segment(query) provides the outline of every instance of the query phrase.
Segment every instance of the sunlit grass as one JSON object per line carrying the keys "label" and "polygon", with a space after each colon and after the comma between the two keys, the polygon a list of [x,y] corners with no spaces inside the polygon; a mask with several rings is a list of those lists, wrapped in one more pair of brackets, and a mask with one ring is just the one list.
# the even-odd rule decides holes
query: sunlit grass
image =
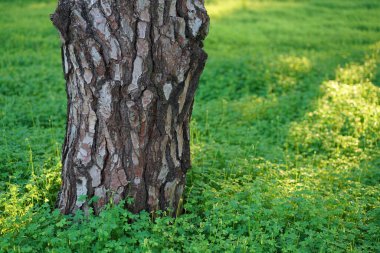
{"label": "sunlit grass", "polygon": [[274,9],[290,8],[294,8],[302,4],[299,2],[283,1],[285,2],[275,1],[263,1],[241,0],[235,0],[215,1],[206,1],[206,6],[208,13],[211,18],[223,18],[223,16],[227,16],[233,12],[238,11],[242,9],[246,11],[248,10],[257,11],[262,11]]}

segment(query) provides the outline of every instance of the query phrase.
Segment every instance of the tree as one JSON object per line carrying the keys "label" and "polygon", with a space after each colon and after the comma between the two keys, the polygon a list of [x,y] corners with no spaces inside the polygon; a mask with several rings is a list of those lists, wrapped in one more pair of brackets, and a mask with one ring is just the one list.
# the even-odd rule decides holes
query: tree
{"label": "tree", "polygon": [[[185,184],[185,175],[190,166],[189,124],[195,93],[207,56],[202,49],[202,41],[208,33],[209,19],[202,0],[59,0],[57,9],[51,16],[51,20],[60,33],[62,44],[62,58],[68,98],[66,134],[62,154],[62,185],[57,204],[62,213],[72,213],[79,209],[86,210],[92,205],[97,214],[108,201],[116,203],[123,199],[131,198],[135,201],[125,207],[134,212],[162,210],[170,210],[173,215],[180,209],[182,195]],[[99,200],[90,205],[88,199],[94,196]]]}

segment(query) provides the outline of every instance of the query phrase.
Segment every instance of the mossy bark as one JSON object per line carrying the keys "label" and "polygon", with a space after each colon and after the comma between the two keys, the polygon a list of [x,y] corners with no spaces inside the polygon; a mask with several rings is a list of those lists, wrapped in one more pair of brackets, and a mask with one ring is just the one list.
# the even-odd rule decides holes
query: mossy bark
{"label": "mossy bark", "polygon": [[[92,206],[97,214],[107,202],[117,203],[121,200],[129,197],[134,199],[133,203],[126,206],[132,212],[163,210],[169,210],[174,214],[178,212],[185,184],[185,175],[190,166],[190,147],[189,124],[195,91],[207,57],[202,48],[202,42],[208,31],[209,19],[202,0],[60,0],[55,13],[51,15],[52,22],[60,32],[62,43],[62,58],[68,98],[66,135],[62,155],[62,184],[57,206],[64,213],[72,213],[79,209],[85,210]],[[88,199],[97,196],[98,202],[89,204]]]}

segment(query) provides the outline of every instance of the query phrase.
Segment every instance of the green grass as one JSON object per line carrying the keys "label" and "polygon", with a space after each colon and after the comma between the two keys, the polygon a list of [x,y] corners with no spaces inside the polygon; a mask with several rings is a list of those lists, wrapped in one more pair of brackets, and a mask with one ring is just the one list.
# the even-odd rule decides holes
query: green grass
{"label": "green grass", "polygon": [[34,252],[39,251],[62,252],[279,252],[380,252],[380,49],[380,2],[376,0],[347,1],[343,0],[296,0],[292,1],[214,0],[206,1],[212,22],[209,36],[205,43],[209,58],[197,95],[192,122],[192,151],[193,167],[189,173],[186,194],[185,214],[175,220],[165,216],[152,221],[147,213],[132,215],[118,206],[106,210],[98,217],[86,217],[79,213],[75,217],[63,216],[52,210],[60,183],[60,148],[64,138],[66,99],[60,57],[59,41],[57,33],[49,22],[48,14],[53,12],[55,4],[49,1],[3,1],[0,7],[0,252]]}

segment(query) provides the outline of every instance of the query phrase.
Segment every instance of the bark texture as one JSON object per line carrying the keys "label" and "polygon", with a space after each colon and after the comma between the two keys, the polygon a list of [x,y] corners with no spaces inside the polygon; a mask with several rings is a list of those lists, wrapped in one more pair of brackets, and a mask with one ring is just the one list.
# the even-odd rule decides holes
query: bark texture
{"label": "bark texture", "polygon": [[207,56],[202,49],[202,41],[208,33],[209,19],[202,0],[60,0],[55,13],[51,15],[52,22],[60,32],[62,43],[62,58],[68,98],[66,135],[62,155],[62,185],[58,201],[58,208],[64,213],[71,213],[79,209],[87,210],[89,203],[81,196],[86,195],[88,199],[94,196],[98,196],[98,201],[91,204],[96,212],[100,211],[104,205],[110,201],[117,202],[128,197],[134,198],[134,202],[126,207],[134,212],[160,210],[170,210],[175,214],[180,207],[181,199],[185,184],[185,175],[190,166],[189,124],[194,96]]}

